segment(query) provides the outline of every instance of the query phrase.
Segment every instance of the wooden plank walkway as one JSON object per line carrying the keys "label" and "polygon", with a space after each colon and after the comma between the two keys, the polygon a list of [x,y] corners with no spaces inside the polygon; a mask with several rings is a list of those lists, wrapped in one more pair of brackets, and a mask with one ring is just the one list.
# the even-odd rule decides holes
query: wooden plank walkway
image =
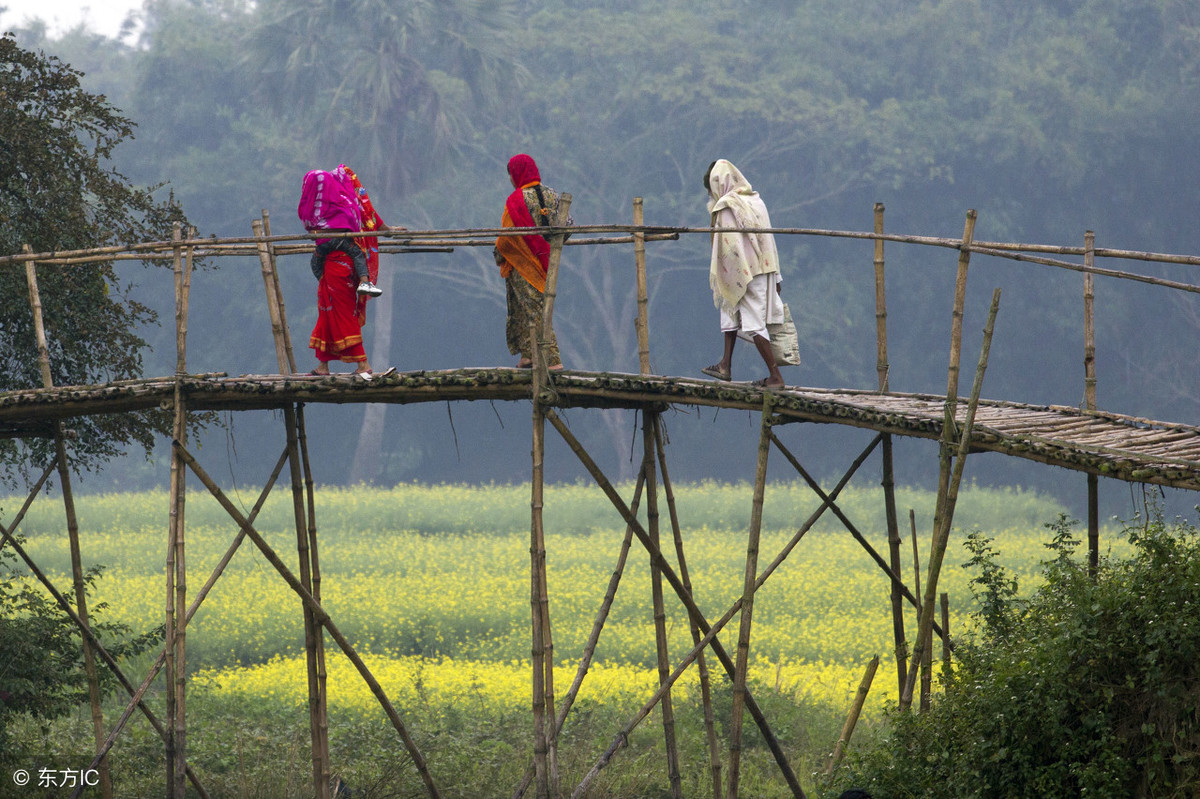
{"label": "wooden plank walkway", "polygon": [[[972,451],[992,451],[1066,468],[1129,481],[1200,490],[1200,428],[1072,407],[981,400],[972,437]],[[290,403],[407,403],[436,401],[529,400],[532,382],[530,371],[510,368],[467,368],[400,373],[368,383],[345,374],[331,377],[300,375],[188,375],[182,379],[190,411],[276,409]],[[764,392],[748,383],[630,374],[568,371],[554,374],[552,405],[562,407],[640,407],[663,404],[761,410]],[[945,405],[943,396],[800,387],[773,391],[780,421],[834,423],[912,437],[940,439]],[[96,414],[144,411],[171,405],[175,381],[173,376],[94,386],[74,386],[0,393],[0,437],[49,435],[55,421]],[[967,404],[963,398],[957,407],[961,423]]]}

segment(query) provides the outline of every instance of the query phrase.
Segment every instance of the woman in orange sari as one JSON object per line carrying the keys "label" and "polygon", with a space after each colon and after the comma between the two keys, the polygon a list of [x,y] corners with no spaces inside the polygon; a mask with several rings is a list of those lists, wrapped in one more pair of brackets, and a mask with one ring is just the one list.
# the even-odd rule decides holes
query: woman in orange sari
{"label": "woman in orange sari", "polygon": [[[544,292],[551,246],[543,236],[536,234],[518,236],[499,236],[493,252],[494,258],[506,282],[507,318],[506,323],[506,341],[511,354],[520,356],[517,368],[529,368],[532,364],[533,344],[530,333],[530,325],[541,326],[545,304]],[[508,171],[514,190],[507,198],[502,217],[502,227],[530,228],[540,226],[552,226],[558,211],[558,193],[541,184],[539,171],[532,157],[526,154],[518,154],[509,160]],[[563,369],[554,330],[546,330],[542,345],[549,369]]]}

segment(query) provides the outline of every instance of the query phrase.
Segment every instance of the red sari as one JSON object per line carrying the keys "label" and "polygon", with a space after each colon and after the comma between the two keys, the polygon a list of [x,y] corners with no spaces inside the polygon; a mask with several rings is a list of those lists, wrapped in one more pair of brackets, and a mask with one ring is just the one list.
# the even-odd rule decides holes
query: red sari
{"label": "red sari", "polygon": [[[318,319],[310,337],[309,347],[314,350],[318,360],[322,362],[337,360],[349,363],[366,362],[367,356],[363,346],[362,325],[365,321],[365,302],[357,293],[358,279],[354,272],[350,258],[342,252],[334,251],[326,257],[323,274],[318,283]],[[360,301],[364,311],[360,317]]]}
{"label": "red sari", "polygon": [[[367,295],[357,293],[358,280],[349,257],[342,252],[333,251],[326,257],[323,275],[318,284],[318,319],[310,337],[309,347],[314,350],[318,360],[322,362],[337,360],[349,363],[363,363],[368,359],[363,345],[362,327],[366,321]],[[356,193],[364,231],[377,230],[385,226],[375,210],[365,189],[355,174],[348,166],[339,165],[336,174],[349,180]],[[358,237],[353,240],[367,252],[368,278],[373,284],[378,279],[379,247],[377,237]]]}

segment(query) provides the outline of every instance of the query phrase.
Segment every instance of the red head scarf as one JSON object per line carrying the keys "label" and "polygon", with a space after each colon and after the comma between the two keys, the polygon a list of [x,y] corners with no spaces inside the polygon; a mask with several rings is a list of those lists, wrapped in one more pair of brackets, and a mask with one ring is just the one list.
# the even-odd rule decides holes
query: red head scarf
{"label": "red head scarf", "polygon": [[[540,174],[534,159],[530,156],[524,153],[513,156],[508,163],[508,171],[515,190],[506,199],[506,209],[515,227],[535,227],[536,225],[525,203],[523,188],[540,184]],[[522,237],[540,263],[544,273],[548,269],[550,246],[541,235],[527,235]]]}

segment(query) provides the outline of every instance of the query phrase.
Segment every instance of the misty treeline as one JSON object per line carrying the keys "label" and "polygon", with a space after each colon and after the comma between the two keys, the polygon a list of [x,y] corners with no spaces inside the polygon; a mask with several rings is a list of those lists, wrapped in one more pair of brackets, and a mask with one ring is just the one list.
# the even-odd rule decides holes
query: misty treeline
{"label": "misty treeline", "polygon": [[[244,235],[265,208],[275,233],[301,231],[294,212],[304,171],[347,163],[361,176],[386,223],[414,228],[494,227],[509,187],[504,164],[518,151],[533,154],[548,185],[571,194],[577,224],[630,222],[633,197],[644,197],[646,224],[706,226],[703,170],[719,156],[738,165],[767,202],[775,226],[871,231],[873,203],[884,203],[887,232],[958,237],[968,209],[977,209],[976,239],[1079,246],[1090,228],[1099,247],[1199,253],[1200,168],[1194,131],[1200,100],[1200,7],[1189,0],[785,0],[550,2],[542,0],[258,0],[147,0],[139,33],[117,42],[78,29],[51,41],[39,27],[17,32],[22,45],[59,55],[139,125],[113,156],[118,171],[143,184],[167,183],[201,234]],[[529,406],[473,403],[454,407],[309,407],[319,479],[330,483],[526,479]],[[503,287],[487,248],[460,248],[453,253],[385,256],[382,297],[370,309],[371,363],[410,370],[513,363],[503,343]],[[1077,273],[975,256],[967,295],[964,368],[973,370],[988,300],[997,285],[1004,294],[984,394],[989,397],[1073,405],[1083,401],[1083,278]],[[1155,418],[1195,422],[1199,306],[1192,295],[1103,277],[1097,280],[1097,354],[1100,407]],[[780,238],[785,293],[800,331],[803,366],[784,370],[789,384],[876,388],[875,304],[870,241],[790,236]],[[555,316],[567,368],[636,372],[633,250],[628,245],[567,248]],[[945,392],[955,250],[890,244],[886,248],[892,390]],[[691,376],[719,357],[720,337],[707,279],[707,236],[649,245],[651,355],[655,372]],[[188,369],[235,373],[276,371],[257,262],[222,259],[194,278]],[[746,413],[668,415],[676,479],[744,478],[752,467],[756,423]],[[234,481],[260,483],[282,446],[282,425],[244,413],[204,439]],[[615,477],[632,474],[633,414],[576,410],[567,419]],[[285,300],[300,363],[314,363],[303,347],[315,316],[315,286],[303,256],[282,260]],[[854,431],[805,426],[798,447],[820,475],[841,470],[857,448]],[[983,458],[974,470],[981,481],[1039,484],[1045,467]],[[170,276],[129,266],[136,297],[169,317]],[[901,483],[928,477],[936,458],[927,442],[907,442],[900,450]],[[148,374],[173,371],[172,329],[146,330]],[[116,486],[164,479],[165,469],[131,460],[115,468]],[[1194,268],[1105,263],[1194,283]],[[735,355],[734,379],[760,377],[757,356],[746,346]],[[557,480],[580,475],[572,456],[551,453],[548,475]]]}

